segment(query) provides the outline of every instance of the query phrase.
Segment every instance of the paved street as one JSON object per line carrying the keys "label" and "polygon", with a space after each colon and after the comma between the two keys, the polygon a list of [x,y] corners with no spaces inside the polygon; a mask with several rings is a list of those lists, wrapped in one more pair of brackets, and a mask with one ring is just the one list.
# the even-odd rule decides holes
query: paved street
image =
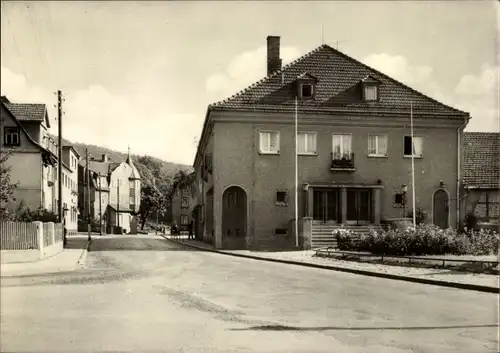
{"label": "paved street", "polygon": [[410,352],[465,353],[497,352],[497,319],[498,295],[408,283],[303,267],[238,258],[183,248],[160,237],[140,235],[95,237],[84,268],[60,273],[2,278],[0,339],[2,351],[31,352],[147,351],[186,352],[373,352],[396,353]]}

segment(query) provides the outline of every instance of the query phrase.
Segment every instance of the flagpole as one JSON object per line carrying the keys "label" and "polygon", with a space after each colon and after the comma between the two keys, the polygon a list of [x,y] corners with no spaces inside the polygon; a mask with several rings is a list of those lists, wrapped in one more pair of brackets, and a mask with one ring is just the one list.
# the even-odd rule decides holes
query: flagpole
{"label": "flagpole", "polygon": [[415,181],[414,156],[415,152],[414,147],[414,136],[413,115],[413,106],[411,101],[410,103],[410,110],[411,130],[412,152],[411,162],[412,172],[412,190],[413,222],[413,227],[417,226],[416,225],[416,212]]}
{"label": "flagpole", "polygon": [[295,229],[295,238],[296,246],[299,247],[299,236],[298,227],[299,223],[298,214],[298,104],[297,97],[295,97],[295,153],[295,221],[296,224]]}

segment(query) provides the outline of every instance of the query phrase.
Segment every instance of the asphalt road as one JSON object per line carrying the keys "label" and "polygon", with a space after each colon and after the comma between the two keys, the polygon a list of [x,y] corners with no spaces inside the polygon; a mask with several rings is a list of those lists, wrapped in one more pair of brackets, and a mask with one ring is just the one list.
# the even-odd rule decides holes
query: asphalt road
{"label": "asphalt road", "polygon": [[94,239],[85,267],[73,272],[2,279],[0,341],[2,352],[95,352],[99,351],[152,352],[333,352],[400,353],[407,352],[466,353],[497,352],[498,318],[498,295],[387,280],[317,269],[238,258],[183,248],[160,237],[150,236],[115,236]]}

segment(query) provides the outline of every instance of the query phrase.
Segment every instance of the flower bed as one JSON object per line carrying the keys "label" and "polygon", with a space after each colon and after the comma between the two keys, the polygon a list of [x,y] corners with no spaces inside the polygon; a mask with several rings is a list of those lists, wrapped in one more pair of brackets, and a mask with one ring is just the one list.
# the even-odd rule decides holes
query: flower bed
{"label": "flower bed", "polygon": [[500,235],[492,230],[484,230],[471,232],[466,234],[460,233],[453,229],[441,229],[437,226],[425,224],[402,231],[397,229],[381,230],[372,230],[367,234],[362,234],[344,230],[337,230],[332,233],[337,239],[338,245],[340,250],[349,251],[367,251],[375,254],[398,255],[439,255],[444,254],[467,255],[489,255],[498,253]]}

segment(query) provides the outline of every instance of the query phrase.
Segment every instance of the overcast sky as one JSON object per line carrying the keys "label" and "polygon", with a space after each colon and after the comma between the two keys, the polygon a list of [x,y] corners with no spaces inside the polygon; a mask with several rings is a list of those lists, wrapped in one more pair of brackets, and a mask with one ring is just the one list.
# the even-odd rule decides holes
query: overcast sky
{"label": "overcast sky", "polygon": [[351,56],[443,102],[472,113],[468,131],[499,131],[498,110],[498,6],[496,1],[475,1],[385,2],[370,1],[216,2],[156,2],[139,1],[17,2],[2,1],[1,26],[1,92],[14,102],[46,102],[55,126],[55,91],[61,89],[65,95],[64,138],[99,145],[123,151],[130,145],[133,153],[153,155],[169,161],[192,164],[196,148],[195,140],[199,137],[208,104],[226,98],[266,75],[265,48],[267,35],[281,35],[282,57],[286,63],[322,44],[322,23],[324,41]]}

